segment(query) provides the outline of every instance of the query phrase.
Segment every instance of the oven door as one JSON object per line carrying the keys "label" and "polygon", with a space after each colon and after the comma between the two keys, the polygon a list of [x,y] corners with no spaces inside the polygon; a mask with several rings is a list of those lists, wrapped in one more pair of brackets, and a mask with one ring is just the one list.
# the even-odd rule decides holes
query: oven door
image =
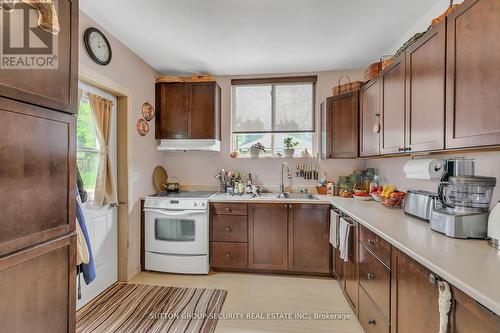
{"label": "oven door", "polygon": [[196,255],[208,255],[208,216],[207,211],[201,211],[183,210],[179,211],[159,209],[153,209],[145,208],[145,251],[161,254]]}

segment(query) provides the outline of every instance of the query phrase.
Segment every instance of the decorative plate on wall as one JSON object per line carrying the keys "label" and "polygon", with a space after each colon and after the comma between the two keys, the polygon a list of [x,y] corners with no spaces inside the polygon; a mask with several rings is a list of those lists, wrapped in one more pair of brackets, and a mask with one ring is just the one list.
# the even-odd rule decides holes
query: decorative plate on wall
{"label": "decorative plate on wall", "polygon": [[138,133],[140,136],[144,136],[148,134],[149,130],[149,126],[147,122],[143,119],[139,119],[136,124],[136,128]]}
{"label": "decorative plate on wall", "polygon": [[155,112],[154,108],[150,103],[146,102],[142,105],[142,112],[143,118],[147,121],[148,121],[152,120],[155,116]]}

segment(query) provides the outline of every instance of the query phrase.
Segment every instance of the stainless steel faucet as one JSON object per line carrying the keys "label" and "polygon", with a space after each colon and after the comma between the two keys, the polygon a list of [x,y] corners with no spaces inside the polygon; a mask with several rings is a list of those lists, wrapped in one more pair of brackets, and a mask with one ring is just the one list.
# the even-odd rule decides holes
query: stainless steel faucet
{"label": "stainless steel faucet", "polygon": [[284,176],[284,167],[286,167],[287,174],[287,178],[290,179],[292,178],[288,164],[285,162],[283,162],[281,166],[281,177],[280,192],[278,193],[278,197],[284,197],[285,195]]}

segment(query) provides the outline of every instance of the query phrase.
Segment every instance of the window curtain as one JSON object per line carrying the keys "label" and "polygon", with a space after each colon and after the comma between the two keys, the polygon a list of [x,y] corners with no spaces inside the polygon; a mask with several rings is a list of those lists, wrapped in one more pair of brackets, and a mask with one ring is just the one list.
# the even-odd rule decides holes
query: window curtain
{"label": "window curtain", "polygon": [[93,204],[96,206],[102,206],[110,204],[117,204],[117,194],[113,179],[111,162],[109,156],[109,147],[108,149],[112,115],[112,101],[94,94],[89,93],[89,102],[96,131],[96,136],[101,149],[101,153],[98,164],[96,184]]}

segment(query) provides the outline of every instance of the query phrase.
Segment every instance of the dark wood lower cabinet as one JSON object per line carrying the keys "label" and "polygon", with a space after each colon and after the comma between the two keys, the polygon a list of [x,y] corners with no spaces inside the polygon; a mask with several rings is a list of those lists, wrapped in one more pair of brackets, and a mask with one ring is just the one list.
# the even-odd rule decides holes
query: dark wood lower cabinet
{"label": "dark wood lower cabinet", "polygon": [[329,273],[329,205],[303,204],[289,204],[288,229],[288,270],[302,272]]}
{"label": "dark wood lower cabinet", "polygon": [[377,306],[362,287],[360,287],[359,292],[359,311],[358,318],[362,327],[366,333],[390,333],[390,326],[386,319],[383,315],[379,310]]}
{"label": "dark wood lower cabinet", "polygon": [[391,261],[391,333],[408,333],[439,332],[439,327],[438,290],[435,284],[429,278],[430,271],[397,249],[393,248]]}
{"label": "dark wood lower cabinet", "polygon": [[75,332],[76,298],[76,236],[70,235],[35,246],[0,259],[0,293],[2,301],[0,303],[0,332],[25,333],[70,333]]}
{"label": "dark wood lower cabinet", "polygon": [[248,207],[248,236],[249,244],[248,267],[252,269],[277,270],[287,271],[288,261],[288,253],[287,249],[288,239],[288,227],[287,218],[288,204],[271,204],[263,203],[261,204],[250,204]]}
{"label": "dark wood lower cabinet", "polygon": [[343,217],[351,224],[350,237],[353,237],[350,241],[350,253],[348,261],[344,261],[343,268],[343,277],[345,292],[347,298],[353,308],[354,311],[357,315],[358,305],[359,274],[359,269],[358,261],[359,263],[358,237],[358,223],[355,221],[347,217]]}

